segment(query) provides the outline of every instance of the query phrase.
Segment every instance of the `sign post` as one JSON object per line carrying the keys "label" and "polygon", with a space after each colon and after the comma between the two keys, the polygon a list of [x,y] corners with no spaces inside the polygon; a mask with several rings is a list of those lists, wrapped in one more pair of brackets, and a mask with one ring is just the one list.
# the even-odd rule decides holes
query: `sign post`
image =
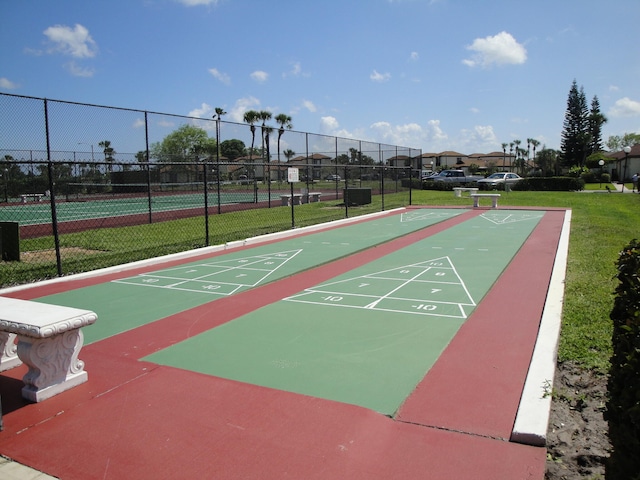
{"label": "sign post", "polygon": [[288,168],[287,172],[288,176],[288,181],[290,184],[290,195],[291,215],[292,229],[295,228],[294,205],[294,183],[299,181],[299,168]]}

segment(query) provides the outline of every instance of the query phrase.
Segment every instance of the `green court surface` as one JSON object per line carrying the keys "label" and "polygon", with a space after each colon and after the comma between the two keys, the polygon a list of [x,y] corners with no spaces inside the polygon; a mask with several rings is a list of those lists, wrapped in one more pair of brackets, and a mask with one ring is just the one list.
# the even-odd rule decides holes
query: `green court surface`
{"label": "green court surface", "polygon": [[[64,222],[100,218],[106,218],[149,213],[149,202],[147,197],[138,197],[124,198],[117,196],[110,198],[104,198],[107,194],[103,194],[100,200],[93,199],[89,196],[85,196],[80,200],[75,200],[71,195],[71,201],[64,201],[64,196],[57,197],[56,212],[58,222]],[[51,208],[48,201],[0,207],[0,220],[18,222],[22,225],[42,224],[51,222]],[[191,193],[187,194],[153,195],[151,202],[151,210],[156,213],[197,208],[204,208],[204,193]],[[248,190],[244,192],[223,192],[220,196],[220,204],[252,203],[255,199],[253,191]],[[218,205],[218,196],[214,193],[208,193],[208,206]],[[266,202],[269,198],[268,193],[258,192],[258,202]],[[272,201],[280,201],[280,193],[274,193],[270,196]]]}
{"label": "green court surface", "polygon": [[263,386],[362,406],[389,415],[393,414],[431,367],[467,318],[502,273],[543,216],[545,212],[516,211],[487,212],[326,282],[269,305],[144,358],[148,361]]}
{"label": "green court surface", "polygon": [[91,343],[160,319],[182,311],[292,275],[388,241],[456,216],[465,211],[458,209],[439,209],[435,210],[414,210],[395,215],[383,216],[367,221],[245,249],[232,250],[222,255],[212,255],[210,259],[186,263],[177,267],[169,268],[39,298],[42,302],[92,310],[97,313],[99,321],[83,330],[86,343]]}

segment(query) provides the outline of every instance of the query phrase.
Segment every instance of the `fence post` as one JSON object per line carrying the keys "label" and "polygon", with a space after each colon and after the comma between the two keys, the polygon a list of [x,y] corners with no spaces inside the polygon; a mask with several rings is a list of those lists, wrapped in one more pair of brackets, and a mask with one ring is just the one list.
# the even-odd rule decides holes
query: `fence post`
{"label": "fence post", "polygon": [[151,179],[151,172],[149,160],[149,145],[148,126],[148,122],[147,111],[144,112],[145,124],[145,133],[146,151],[145,153],[146,157],[147,179],[147,186],[148,208],[148,223],[151,224],[152,222],[152,202]]}
{"label": "fence post", "polygon": [[45,130],[46,138],[47,160],[48,161],[47,165],[49,181],[50,202],[52,218],[52,226],[54,237],[54,242],[56,255],[57,271],[58,276],[62,276],[62,270],[60,246],[57,218],[55,195],[54,171],[51,159],[48,113],[48,103],[47,99],[44,99]]}
{"label": "fence post", "polygon": [[385,201],[384,180],[384,176],[385,172],[384,165],[383,163],[380,168],[380,185],[381,193],[382,211],[385,211]]}
{"label": "fence post", "polygon": [[205,246],[209,246],[209,226],[208,203],[208,187],[207,168],[208,164],[205,160],[203,163],[203,171],[204,193],[204,205],[205,227]]}

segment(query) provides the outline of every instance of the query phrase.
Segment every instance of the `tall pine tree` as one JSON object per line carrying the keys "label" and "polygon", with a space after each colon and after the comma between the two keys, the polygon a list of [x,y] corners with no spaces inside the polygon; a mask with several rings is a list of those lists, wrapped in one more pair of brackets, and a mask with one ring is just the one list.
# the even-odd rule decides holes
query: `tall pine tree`
{"label": "tall pine tree", "polygon": [[589,128],[590,142],[588,151],[588,155],[604,151],[602,139],[602,125],[607,122],[607,118],[605,116],[600,110],[599,102],[597,96],[594,96],[591,104],[591,108],[588,120]]}
{"label": "tall pine tree", "polygon": [[583,87],[578,88],[576,80],[574,80],[569,93],[565,115],[561,140],[561,148],[565,166],[583,166],[588,153],[589,141],[589,112]]}

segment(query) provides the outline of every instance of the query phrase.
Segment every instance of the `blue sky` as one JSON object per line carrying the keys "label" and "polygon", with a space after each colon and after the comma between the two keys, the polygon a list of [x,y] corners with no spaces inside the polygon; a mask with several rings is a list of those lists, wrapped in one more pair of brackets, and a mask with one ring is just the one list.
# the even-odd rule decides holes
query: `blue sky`
{"label": "blue sky", "polygon": [[574,78],[583,87],[589,103],[595,94],[608,120],[603,129],[604,137],[640,131],[640,4],[639,0],[371,0],[110,0],[0,0],[0,92],[209,118],[217,106],[229,112],[225,119],[239,122],[248,108],[292,115],[294,130],[407,146],[429,152],[452,150],[467,154],[500,150],[503,142],[534,137],[549,148],[559,148],[567,97]]}

